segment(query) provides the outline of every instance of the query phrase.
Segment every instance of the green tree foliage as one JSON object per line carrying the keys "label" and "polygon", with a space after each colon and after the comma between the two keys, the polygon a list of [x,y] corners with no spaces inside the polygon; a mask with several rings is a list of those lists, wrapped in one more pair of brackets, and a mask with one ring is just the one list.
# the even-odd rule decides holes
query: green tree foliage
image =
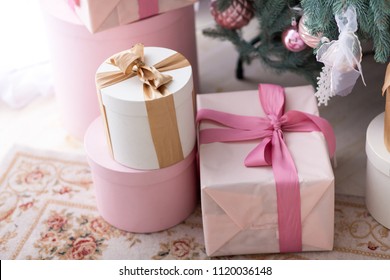
{"label": "green tree foliage", "polygon": [[[377,62],[384,63],[389,59],[390,53],[390,0],[250,0],[253,6],[255,17],[258,23],[258,33],[253,39],[248,41],[243,38],[243,30],[229,30],[217,25],[215,28],[210,28],[203,31],[205,35],[224,40],[230,41],[235,47],[238,52],[240,61],[248,64],[254,59],[260,59],[262,63],[278,72],[288,71],[302,75],[315,86],[317,82],[317,77],[323,65],[317,62],[315,57],[316,49],[307,48],[300,52],[292,52],[286,49],[282,42],[282,32],[290,26],[292,17],[299,18],[303,12],[306,17],[306,26],[312,34],[321,34],[331,40],[337,40],[339,31],[335,19],[335,14],[339,14],[349,5],[355,5],[358,17],[358,30],[357,35],[361,41],[372,41],[374,50],[374,57]],[[232,0],[217,0],[217,10],[222,11],[230,6]],[[294,7],[301,7],[301,12],[297,11]]]}

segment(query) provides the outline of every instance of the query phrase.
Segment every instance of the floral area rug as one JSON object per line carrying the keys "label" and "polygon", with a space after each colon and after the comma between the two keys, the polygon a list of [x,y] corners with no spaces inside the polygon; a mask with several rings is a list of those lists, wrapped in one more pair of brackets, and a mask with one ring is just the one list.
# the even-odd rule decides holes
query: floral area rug
{"label": "floral area rug", "polygon": [[[94,190],[89,167],[84,156],[29,149],[24,147],[16,147],[9,152],[0,168],[0,259],[156,259],[211,259],[205,254],[203,238],[201,212],[199,206],[191,216],[182,223],[168,230],[150,234],[135,234],[119,230],[108,224],[100,217],[96,207]],[[366,210],[363,197],[336,196],[335,221],[335,243],[334,250],[329,252],[316,252],[293,254],[266,254],[220,257],[216,259],[390,259],[390,232],[374,220]]]}

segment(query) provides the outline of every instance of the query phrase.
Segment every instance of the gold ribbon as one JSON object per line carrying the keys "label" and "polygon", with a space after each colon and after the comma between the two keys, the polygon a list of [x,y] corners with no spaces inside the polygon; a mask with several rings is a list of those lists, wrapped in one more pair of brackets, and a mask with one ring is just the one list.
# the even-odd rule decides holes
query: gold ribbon
{"label": "gold ribbon", "polygon": [[119,70],[109,72],[97,73],[96,78],[96,82],[98,89],[101,89],[133,77],[137,76],[144,85],[144,90],[145,100],[147,100],[159,98],[169,94],[165,86],[167,84],[173,79],[170,75],[162,74],[161,72],[182,68],[190,65],[187,59],[178,52],[173,55],[152,66],[145,65],[144,54],[144,46],[141,44],[136,44],[133,48],[119,53],[109,58],[106,62],[119,68]]}
{"label": "gold ribbon", "polygon": [[[96,83],[98,90],[137,76],[142,83],[148,117],[149,125],[160,168],[166,167],[184,159],[178,128],[173,96],[167,89],[167,84],[174,78],[161,72],[182,68],[190,65],[187,59],[179,53],[174,54],[152,66],[145,65],[144,55],[144,46],[141,44],[136,44],[133,48],[119,53],[109,58],[106,62],[117,67],[120,70],[114,71],[97,73],[96,78]],[[102,102],[101,94],[98,94],[102,113],[106,128],[108,142],[113,155],[113,152],[105,108]]]}
{"label": "gold ribbon", "polygon": [[389,97],[390,91],[390,63],[389,63],[386,71],[384,83],[382,89],[382,95],[386,95],[385,115],[384,120],[384,142],[387,149],[390,153],[390,95]]}

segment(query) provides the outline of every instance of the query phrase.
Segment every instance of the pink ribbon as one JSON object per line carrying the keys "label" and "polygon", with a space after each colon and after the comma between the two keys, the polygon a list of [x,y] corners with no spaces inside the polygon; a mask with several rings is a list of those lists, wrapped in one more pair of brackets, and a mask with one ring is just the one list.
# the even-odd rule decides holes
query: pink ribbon
{"label": "pink ribbon", "polygon": [[259,84],[259,99],[267,117],[242,116],[206,109],[198,110],[197,121],[208,120],[224,125],[229,128],[214,128],[201,130],[199,136],[201,144],[216,142],[229,142],[262,139],[260,143],[249,153],[245,160],[245,166],[249,167],[260,166],[272,166],[276,185],[280,252],[297,252],[302,251],[302,233],[299,180],[296,168],[290,153],[283,139],[283,132],[302,132],[321,131],[324,135],[327,142],[330,156],[334,154],[336,145],[334,132],[330,124],[324,119],[314,115],[299,111],[291,110],[284,113],[285,94],[282,87],[269,84]]}
{"label": "pink ribbon", "polygon": [[159,13],[159,7],[158,0],[138,0],[139,11],[139,15],[140,19],[142,19],[155,15]]}

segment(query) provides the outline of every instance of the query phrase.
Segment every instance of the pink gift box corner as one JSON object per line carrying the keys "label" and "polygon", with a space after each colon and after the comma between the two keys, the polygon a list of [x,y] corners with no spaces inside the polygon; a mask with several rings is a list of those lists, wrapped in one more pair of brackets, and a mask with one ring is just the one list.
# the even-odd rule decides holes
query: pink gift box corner
{"label": "pink gift box corner", "polygon": [[119,26],[127,24],[147,18],[170,11],[185,7],[194,4],[198,0],[102,0],[65,0],[72,11],[76,14],[91,33],[96,33]]}
{"label": "pink gift box corner", "polygon": [[[216,142],[204,144],[200,144],[199,149],[202,213],[206,252],[210,256],[237,255],[263,253],[280,253],[279,240],[278,217],[274,174],[271,166],[251,167],[245,167],[244,162],[246,156],[259,144],[260,139],[246,141],[232,142]],[[302,251],[321,251],[332,250],[334,235],[334,176],[330,161],[327,145],[323,133],[316,131],[310,132],[286,132],[282,135],[297,169],[301,204],[300,208],[302,240]],[[265,113],[259,101],[258,91],[244,91],[222,93],[202,94],[197,96],[198,109],[209,109],[244,116],[255,116],[264,117]],[[285,88],[286,101],[285,112],[292,110],[298,110],[315,115],[319,115],[313,88],[309,86]],[[200,131],[207,129],[224,128],[220,125],[206,121],[201,121],[199,127]]]}

